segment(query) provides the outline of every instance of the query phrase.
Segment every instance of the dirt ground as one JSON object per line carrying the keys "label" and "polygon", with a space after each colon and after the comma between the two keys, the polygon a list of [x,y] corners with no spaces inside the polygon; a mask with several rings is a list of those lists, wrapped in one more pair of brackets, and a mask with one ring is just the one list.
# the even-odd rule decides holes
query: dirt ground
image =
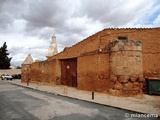
{"label": "dirt ground", "polygon": [[0,69],[0,75],[3,74],[11,74],[9,75],[17,74],[21,74],[21,69],[5,69],[7,70],[3,69]]}

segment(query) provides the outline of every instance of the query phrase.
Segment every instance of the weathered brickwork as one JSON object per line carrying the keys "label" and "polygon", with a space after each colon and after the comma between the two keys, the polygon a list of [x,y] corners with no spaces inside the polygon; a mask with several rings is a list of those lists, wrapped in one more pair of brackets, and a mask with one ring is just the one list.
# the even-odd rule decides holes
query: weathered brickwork
{"label": "weathered brickwork", "polygon": [[[136,28],[134,29],[105,29],[95,34],[76,44],[71,47],[68,47],[61,52],[53,56],[42,62],[38,62],[31,64],[31,74],[29,74],[32,82],[47,84],[54,85],[61,84],[61,67],[62,69],[61,60],[66,59],[77,58],[77,88],[80,89],[94,91],[106,92],[113,95],[131,96],[133,95],[142,94],[143,85],[143,81],[145,77],[158,76],[160,73],[160,28],[145,28],[147,29],[139,28],[141,29]],[[110,49],[112,43],[120,38],[126,38],[131,41],[127,43],[120,46],[119,43],[114,46]],[[24,73],[22,81],[27,81],[27,74]],[[67,66],[66,71],[70,70],[70,66]],[[22,75],[24,72],[22,68]]]}
{"label": "weathered brickwork", "polygon": [[108,92],[111,87],[109,86],[113,86],[111,82],[109,80],[109,64],[108,59],[109,57],[105,54],[94,54],[96,55],[91,55],[80,57],[78,59],[78,66],[77,70],[78,76],[77,75],[78,81],[78,89],[83,89],[93,91],[106,91]]}
{"label": "weathered brickwork", "polygon": [[22,73],[22,79],[21,77],[22,81],[23,82],[28,82],[30,79],[30,74],[31,68],[31,64],[24,64],[26,65],[22,65],[22,70],[21,75]]}
{"label": "weathered brickwork", "polygon": [[136,28],[134,29],[105,29],[97,33],[78,43],[70,47],[58,54],[47,60],[54,59],[60,59],[67,58],[78,57],[83,53],[85,53],[97,50],[100,48],[102,49],[107,48],[110,41],[112,41],[117,40],[118,36],[125,36],[129,38],[127,39],[134,40],[140,40],[142,43],[142,51],[143,57],[142,55],[143,63],[143,68],[144,76],[150,74],[158,73],[160,66],[159,62],[158,62],[160,59],[160,41],[159,43],[160,37],[160,28],[151,28],[145,29],[141,28],[137,29]]}
{"label": "weathered brickwork", "polygon": [[30,82],[49,85],[54,85],[59,84],[60,80],[59,75],[60,77],[60,70],[59,66],[60,66],[58,61],[57,60],[54,60],[46,62],[44,61],[40,62],[36,62],[31,65],[31,73],[30,75],[32,76]]}

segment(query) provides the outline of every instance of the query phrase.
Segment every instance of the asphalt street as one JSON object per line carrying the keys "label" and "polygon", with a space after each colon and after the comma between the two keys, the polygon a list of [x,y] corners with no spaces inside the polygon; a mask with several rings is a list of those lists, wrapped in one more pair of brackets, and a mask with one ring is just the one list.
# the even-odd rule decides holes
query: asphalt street
{"label": "asphalt street", "polygon": [[11,84],[3,81],[0,81],[0,120],[156,120],[160,119],[158,118],[135,117],[131,117],[131,114],[138,114],[140,113],[136,113],[125,110],[120,109],[106,106],[89,102],[87,102],[75,99],[65,97],[47,93],[43,92],[14,85]]}

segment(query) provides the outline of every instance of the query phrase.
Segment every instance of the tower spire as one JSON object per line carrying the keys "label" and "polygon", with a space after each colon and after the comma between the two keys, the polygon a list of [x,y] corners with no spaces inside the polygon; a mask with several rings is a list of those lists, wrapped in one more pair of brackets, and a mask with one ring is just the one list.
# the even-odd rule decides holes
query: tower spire
{"label": "tower spire", "polygon": [[56,38],[55,34],[53,32],[52,40],[47,52],[46,53],[46,57],[48,58],[58,53],[57,47]]}

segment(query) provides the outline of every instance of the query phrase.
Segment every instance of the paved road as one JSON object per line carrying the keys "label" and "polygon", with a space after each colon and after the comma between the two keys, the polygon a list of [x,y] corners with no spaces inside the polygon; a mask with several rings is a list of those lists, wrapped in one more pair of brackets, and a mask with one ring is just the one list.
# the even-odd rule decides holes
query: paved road
{"label": "paved road", "polygon": [[[128,115],[135,114],[137,113],[132,113],[128,111],[123,110],[92,103],[82,101],[64,97],[46,93],[14,85],[7,83],[3,81],[0,81],[0,120],[147,120],[147,118],[141,117],[142,118],[136,117],[137,118],[125,117],[125,115]],[[148,118],[148,120],[154,119],[152,120],[158,120],[158,118]]]}

